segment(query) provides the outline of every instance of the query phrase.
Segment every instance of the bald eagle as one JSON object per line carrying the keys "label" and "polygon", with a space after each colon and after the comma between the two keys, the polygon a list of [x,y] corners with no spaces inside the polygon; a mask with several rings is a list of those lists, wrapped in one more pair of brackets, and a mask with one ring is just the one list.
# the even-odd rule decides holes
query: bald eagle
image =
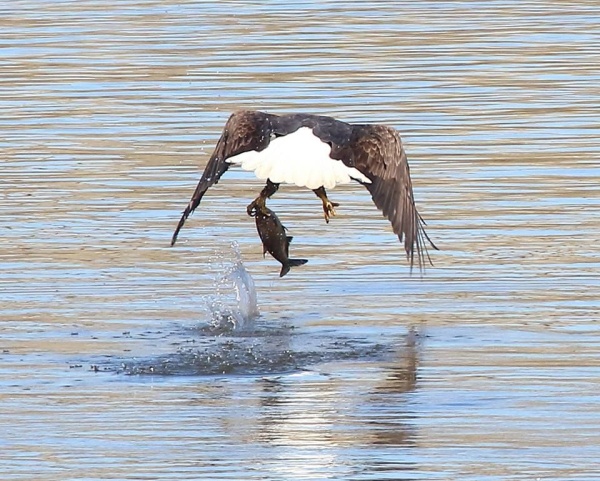
{"label": "bald eagle", "polygon": [[425,223],[416,209],[407,158],[399,135],[395,129],[383,125],[367,124],[350,124],[330,117],[305,114],[275,115],[257,111],[241,111],[232,114],[228,120],[189,203],[185,209],[172,237],[171,245],[175,244],[179,232],[188,217],[198,206],[207,190],[218,181],[231,165],[239,165],[244,170],[253,171],[258,178],[266,181],[266,185],[259,195],[247,208],[249,214],[258,208],[264,207],[267,199],[277,191],[282,182],[312,189],[321,200],[326,223],[334,215],[337,204],[328,199],[326,189],[355,181],[367,187],[376,206],[391,223],[393,231],[404,245],[408,260],[412,268],[416,257],[419,268],[423,267],[425,259],[431,263],[427,250],[427,242],[437,250],[424,229]]}

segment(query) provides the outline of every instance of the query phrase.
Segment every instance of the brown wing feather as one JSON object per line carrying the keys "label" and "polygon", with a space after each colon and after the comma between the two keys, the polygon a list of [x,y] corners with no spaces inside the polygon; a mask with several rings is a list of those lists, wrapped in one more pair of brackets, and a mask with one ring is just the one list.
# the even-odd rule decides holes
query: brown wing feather
{"label": "brown wing feather", "polygon": [[364,184],[369,191],[375,204],[390,221],[394,232],[402,243],[404,240],[404,246],[411,268],[414,264],[415,253],[420,270],[424,265],[425,257],[431,263],[427,250],[426,240],[430,243],[433,248],[437,249],[426,234],[423,221],[416,208],[407,158],[398,133],[394,129],[384,126],[370,125],[359,127],[354,135],[352,149],[354,156],[355,167],[362,172],[371,180],[371,184]]}
{"label": "brown wing feather", "polygon": [[203,196],[210,187],[218,182],[220,178],[227,170],[229,166],[225,159],[250,150],[263,150],[270,142],[270,122],[267,114],[256,111],[243,111],[232,114],[228,120],[195,190],[189,202],[184,211],[171,239],[171,246],[175,244],[179,232],[187,219],[199,205]]}

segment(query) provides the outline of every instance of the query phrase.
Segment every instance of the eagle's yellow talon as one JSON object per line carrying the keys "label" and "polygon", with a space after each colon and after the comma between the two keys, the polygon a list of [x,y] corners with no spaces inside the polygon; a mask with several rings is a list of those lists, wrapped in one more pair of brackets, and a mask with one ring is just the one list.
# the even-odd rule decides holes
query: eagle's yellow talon
{"label": "eagle's yellow talon", "polygon": [[336,215],[335,208],[340,204],[331,202],[328,198],[324,187],[322,187],[313,190],[316,195],[321,199],[323,206],[324,216],[326,223],[329,223],[330,218]]}
{"label": "eagle's yellow talon", "polygon": [[326,223],[329,223],[330,218],[336,215],[335,207],[337,207],[340,205],[337,203],[333,203],[328,200],[323,200],[323,206],[324,216]]}

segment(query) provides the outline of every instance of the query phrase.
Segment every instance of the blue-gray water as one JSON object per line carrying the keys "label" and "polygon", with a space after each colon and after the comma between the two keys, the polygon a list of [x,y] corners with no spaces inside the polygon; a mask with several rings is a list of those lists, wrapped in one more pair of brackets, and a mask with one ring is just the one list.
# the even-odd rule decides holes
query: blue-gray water
{"label": "blue-gray water", "polygon": [[[0,469],[2,480],[342,479],[353,480],[598,480],[600,451],[600,189],[600,69],[597,65],[600,9],[596,1],[251,2],[97,1],[10,1],[0,8]],[[305,190],[283,186],[270,204],[294,234],[293,254],[310,260],[280,280],[276,261],[263,257],[253,221],[244,208],[263,186],[247,173],[231,170],[208,194],[171,249],[169,239],[230,112],[242,108],[325,114],[351,121],[387,123],[400,130],[408,152],[416,198],[431,237],[441,249],[423,276],[410,275],[401,247],[361,186],[335,189],[329,196],[342,205],[329,225],[324,224],[319,200]],[[243,264],[255,281],[260,317],[233,331],[218,317],[236,305],[235,282],[221,281],[238,261],[230,242],[237,242]]]}

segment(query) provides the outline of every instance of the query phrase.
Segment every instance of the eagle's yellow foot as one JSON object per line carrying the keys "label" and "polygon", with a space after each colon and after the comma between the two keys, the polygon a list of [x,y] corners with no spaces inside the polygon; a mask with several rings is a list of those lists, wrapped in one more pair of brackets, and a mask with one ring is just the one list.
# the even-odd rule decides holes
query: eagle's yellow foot
{"label": "eagle's yellow foot", "polygon": [[335,209],[334,208],[339,206],[339,204],[337,203],[330,202],[327,198],[323,200],[323,206],[324,216],[326,223],[329,223],[330,218],[336,215]]}
{"label": "eagle's yellow foot", "polygon": [[316,195],[322,200],[325,221],[328,223],[330,218],[336,215],[335,209],[334,208],[339,206],[339,204],[331,202],[328,198],[324,187],[322,187],[313,190]]}
{"label": "eagle's yellow foot", "polygon": [[264,212],[266,208],[266,198],[262,196],[259,196],[247,206],[247,214],[252,217],[254,217],[258,211]]}
{"label": "eagle's yellow foot", "polygon": [[247,206],[247,214],[250,216],[255,216],[256,212],[260,210],[263,214],[267,215],[266,200],[269,198],[275,193],[276,193],[279,187],[279,183],[273,183],[268,178],[266,184],[257,198]]}

